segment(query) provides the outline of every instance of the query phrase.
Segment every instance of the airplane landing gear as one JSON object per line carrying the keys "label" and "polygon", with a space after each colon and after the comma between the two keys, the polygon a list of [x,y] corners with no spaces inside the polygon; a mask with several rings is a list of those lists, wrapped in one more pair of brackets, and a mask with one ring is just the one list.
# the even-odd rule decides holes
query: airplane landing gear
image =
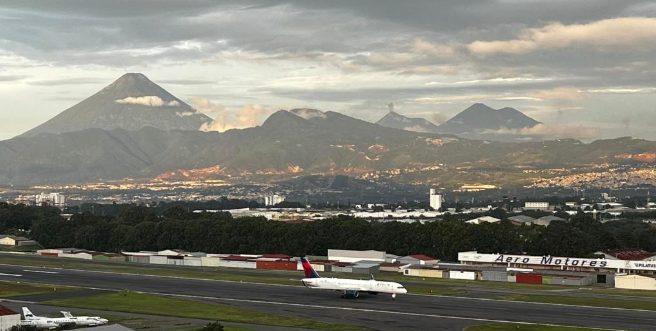
{"label": "airplane landing gear", "polygon": [[392,295],[392,299],[395,300],[396,298],[396,293],[393,293]]}
{"label": "airplane landing gear", "polygon": [[359,291],[353,291],[345,290],[343,296],[345,298],[351,298],[355,299],[359,298]]}

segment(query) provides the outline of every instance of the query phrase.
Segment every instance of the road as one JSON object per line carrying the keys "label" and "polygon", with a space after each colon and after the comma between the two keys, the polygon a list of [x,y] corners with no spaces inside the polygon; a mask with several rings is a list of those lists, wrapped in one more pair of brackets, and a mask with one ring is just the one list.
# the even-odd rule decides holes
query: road
{"label": "road", "polygon": [[216,302],[273,313],[311,318],[328,322],[355,324],[382,330],[460,330],[467,325],[506,322],[533,323],[613,329],[654,330],[656,323],[656,312],[646,311],[503,301],[476,298],[412,295],[401,295],[395,301],[388,295],[362,295],[360,299],[341,299],[338,293],[295,286],[273,285],[123,274],[89,271],[0,265],[0,280],[8,280],[52,284],[68,285],[109,290],[129,290],[172,295],[207,301]]}

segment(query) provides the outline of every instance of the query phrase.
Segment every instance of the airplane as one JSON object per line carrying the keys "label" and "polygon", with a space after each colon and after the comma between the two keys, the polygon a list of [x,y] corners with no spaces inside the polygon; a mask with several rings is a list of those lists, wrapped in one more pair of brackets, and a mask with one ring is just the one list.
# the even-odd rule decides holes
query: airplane
{"label": "airplane", "polygon": [[61,311],[64,317],[74,321],[75,326],[98,326],[107,324],[109,320],[96,316],[74,316],[69,312],[65,311]]}
{"label": "airplane", "polygon": [[376,295],[380,293],[390,293],[395,300],[397,294],[406,294],[407,290],[400,284],[395,282],[377,281],[372,276],[370,280],[363,280],[336,278],[322,278],[313,268],[307,258],[301,257],[301,263],[306,277],[301,280],[304,285],[309,288],[332,290],[343,292],[343,298],[358,298],[361,292]]}
{"label": "airplane", "polygon": [[35,322],[51,322],[55,324],[55,327],[63,328],[83,326],[97,326],[107,324],[108,320],[97,317],[91,317],[85,316],[75,317],[70,314],[70,312],[62,312],[65,316],[56,318],[35,316],[27,307],[22,307],[23,314],[26,321]]}
{"label": "airplane", "polygon": [[[24,318],[24,322],[29,323],[42,324],[47,326],[53,324],[55,329],[60,328],[67,328],[75,326],[74,322],[72,320],[65,318],[56,318],[35,316],[27,307],[22,307],[22,310]],[[48,329],[53,329],[49,327]]]}

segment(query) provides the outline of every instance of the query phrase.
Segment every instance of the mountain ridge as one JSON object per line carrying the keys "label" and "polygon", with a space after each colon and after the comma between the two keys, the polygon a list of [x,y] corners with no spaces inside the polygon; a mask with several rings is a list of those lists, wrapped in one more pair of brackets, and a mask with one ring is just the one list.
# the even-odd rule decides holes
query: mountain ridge
{"label": "mountain ridge", "polygon": [[[169,131],[148,127],[136,131],[92,129],[58,134],[43,134],[32,137],[18,137],[0,142],[0,183],[17,185],[97,182],[127,178],[138,179],[150,179],[168,171],[220,167],[222,176],[245,182],[260,183],[303,175],[346,175],[374,181],[389,175],[409,184],[427,183],[444,180],[458,174],[448,168],[479,168],[490,174],[517,169],[534,169],[572,167],[598,163],[628,164],[636,162],[621,155],[656,152],[656,142],[624,138],[597,141],[587,144],[571,139],[540,142],[512,143],[482,141],[386,128],[336,113],[327,113],[325,118],[304,119],[286,111],[281,111],[268,124],[254,128],[230,130],[222,133],[178,130]],[[274,120],[297,119],[289,126],[280,126]],[[505,170],[496,170],[499,164],[504,164]]]}
{"label": "mountain ridge", "polygon": [[[148,180],[167,172],[188,169],[206,169],[198,173],[218,174],[229,180],[256,183],[307,175],[346,175],[372,181],[389,178],[395,178],[409,184],[436,184],[453,182],[455,178],[466,178],[470,181],[499,181],[500,174],[510,172],[517,178],[526,178],[524,169],[565,168],[587,166],[591,164],[634,164],[645,157],[636,156],[656,153],[656,142],[628,139],[597,141],[587,144],[572,139],[532,142],[505,142],[465,139],[452,135],[416,132],[381,126],[336,112],[305,108],[278,111],[272,114],[259,126],[243,129],[233,129],[221,133],[199,131],[195,121],[181,123],[168,121],[165,114],[186,119],[194,116],[180,116],[175,112],[186,111],[196,114],[195,110],[140,74],[127,74],[81,103],[98,104],[98,109],[72,107],[54,118],[58,121],[77,112],[83,112],[72,119],[81,121],[69,128],[73,131],[43,129],[0,142],[0,183],[17,185],[95,182],[128,178]],[[154,115],[142,117],[133,125],[94,127],[90,119],[116,109],[120,112],[144,112]],[[474,104],[466,114],[484,111],[499,114],[517,115],[519,111],[509,108],[494,110],[482,104]],[[511,122],[512,126],[525,125],[523,121]],[[167,125],[158,125],[161,118]]]}

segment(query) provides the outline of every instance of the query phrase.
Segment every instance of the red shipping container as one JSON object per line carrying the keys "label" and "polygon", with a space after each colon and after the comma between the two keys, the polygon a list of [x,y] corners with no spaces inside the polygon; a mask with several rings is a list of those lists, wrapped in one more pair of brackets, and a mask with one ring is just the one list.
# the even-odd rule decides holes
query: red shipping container
{"label": "red shipping container", "polygon": [[533,284],[542,284],[542,275],[538,274],[524,273],[520,273],[516,274],[516,283]]}
{"label": "red shipping container", "polygon": [[58,253],[49,253],[43,252],[39,254],[42,256],[54,257],[58,257]]}
{"label": "red shipping container", "polygon": [[287,270],[296,271],[297,269],[297,262],[295,261],[256,261],[256,268],[258,269],[277,270]]}

